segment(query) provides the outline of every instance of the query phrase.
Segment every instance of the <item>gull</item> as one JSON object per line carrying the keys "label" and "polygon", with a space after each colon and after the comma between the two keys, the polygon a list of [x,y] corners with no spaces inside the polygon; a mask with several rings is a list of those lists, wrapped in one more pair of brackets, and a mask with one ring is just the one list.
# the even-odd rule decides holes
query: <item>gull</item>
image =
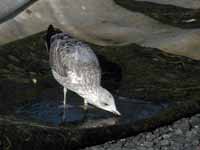
{"label": "gull", "polygon": [[120,112],[117,109],[115,103],[114,98],[110,92],[106,89],[101,86],[101,70],[98,59],[93,51],[89,46],[89,45],[79,40],[74,38],[67,33],[65,33],[58,29],[53,27],[53,25],[49,25],[47,32],[46,39],[46,46],[49,53],[49,61],[51,69],[53,76],[57,81],[57,82],[63,86],[64,97],[63,104],[66,109],[66,96],[68,89],[76,93],[84,99],[84,110],[88,110],[88,103],[96,107],[113,113],[120,116]]}

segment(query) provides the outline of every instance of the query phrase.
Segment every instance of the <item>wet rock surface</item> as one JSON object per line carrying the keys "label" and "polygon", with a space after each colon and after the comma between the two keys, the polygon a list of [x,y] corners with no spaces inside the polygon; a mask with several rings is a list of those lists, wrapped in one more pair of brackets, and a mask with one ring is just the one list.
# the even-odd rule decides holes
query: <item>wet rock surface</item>
{"label": "wet rock surface", "polygon": [[83,150],[109,150],[113,149],[122,150],[171,150],[199,150],[200,148],[200,113],[189,118],[184,118],[177,121],[172,124],[157,129],[150,132],[141,133],[135,136],[124,139],[108,142],[104,144],[96,146],[86,148]]}
{"label": "wet rock surface", "polygon": [[[183,117],[197,113],[200,109],[199,96],[200,73],[199,62],[188,58],[164,53],[156,49],[143,47],[133,44],[127,46],[115,47],[106,47],[90,44],[100,60],[100,64],[102,68],[102,85],[110,90],[115,97],[118,107],[125,106],[118,109],[125,114],[123,118],[117,118],[109,114],[105,114],[93,108],[89,111],[90,115],[88,120],[80,119],[83,114],[81,106],[83,101],[70,93],[68,95],[75,104],[70,103],[76,107],[68,110],[74,113],[63,123],[58,123],[57,119],[60,112],[55,105],[59,105],[62,100],[62,89],[57,82],[53,79],[48,63],[48,56],[41,37],[45,33],[41,33],[0,47],[0,66],[0,92],[0,131],[2,144],[4,148],[17,149],[21,150],[30,148],[39,150],[40,149],[72,149],[83,148],[87,146],[95,145],[118,139],[136,135],[145,131],[149,131],[172,122]],[[191,126],[182,125],[181,130],[177,129],[176,133],[181,134]],[[166,146],[170,143],[162,138],[162,145]],[[58,116],[52,119],[47,115]],[[16,109],[20,113],[15,115]],[[149,147],[153,145],[147,141]],[[50,100],[54,101],[52,106]],[[145,115],[149,117],[139,117]],[[195,124],[195,118],[192,123]],[[191,136],[190,132],[187,136]]]}
{"label": "wet rock surface", "polygon": [[[20,104],[14,107],[14,111],[10,113],[7,113],[7,115],[12,113],[16,118],[25,121],[35,122],[40,124],[57,127],[61,125],[76,124],[82,129],[87,128],[107,127],[108,126],[129,124],[129,123],[144,119],[149,118],[170,107],[170,103],[164,101],[159,103],[149,102],[144,101],[137,99],[127,99],[129,98],[114,95],[116,104],[119,110],[123,117],[117,117],[110,113],[101,110],[91,106],[89,106],[87,113],[83,109],[83,99],[76,95],[76,94],[69,91],[67,95],[67,109],[63,110],[62,103],[63,97],[62,88],[50,88],[48,89],[44,89],[41,94],[37,96],[32,98],[27,104]],[[63,113],[65,113],[65,117],[63,121]],[[7,111],[4,111],[5,116]]]}

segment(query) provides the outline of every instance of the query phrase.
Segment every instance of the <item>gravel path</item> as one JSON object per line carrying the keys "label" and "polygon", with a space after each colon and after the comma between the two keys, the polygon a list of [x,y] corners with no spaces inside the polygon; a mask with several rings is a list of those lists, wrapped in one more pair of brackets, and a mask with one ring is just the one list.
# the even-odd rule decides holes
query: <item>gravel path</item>
{"label": "gravel path", "polygon": [[142,133],[136,136],[123,139],[116,141],[107,142],[107,143],[101,145],[85,148],[85,150],[200,150],[200,114],[197,114],[190,118],[184,118],[179,120],[175,122],[171,125],[159,128],[151,132],[148,132]]}

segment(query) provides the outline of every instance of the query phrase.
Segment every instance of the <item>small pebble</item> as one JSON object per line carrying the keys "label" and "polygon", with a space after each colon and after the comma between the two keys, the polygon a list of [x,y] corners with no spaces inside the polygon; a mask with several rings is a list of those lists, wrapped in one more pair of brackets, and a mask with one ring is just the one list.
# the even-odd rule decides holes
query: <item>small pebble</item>
{"label": "small pebble", "polygon": [[37,84],[37,79],[35,78],[33,78],[32,81],[34,84]]}
{"label": "small pebble", "polygon": [[169,145],[169,141],[167,140],[162,140],[161,142],[160,140],[160,145],[163,146]]}
{"label": "small pebble", "polygon": [[18,62],[16,63],[20,62],[20,60],[14,56],[12,55],[8,55],[8,57],[11,61]]}

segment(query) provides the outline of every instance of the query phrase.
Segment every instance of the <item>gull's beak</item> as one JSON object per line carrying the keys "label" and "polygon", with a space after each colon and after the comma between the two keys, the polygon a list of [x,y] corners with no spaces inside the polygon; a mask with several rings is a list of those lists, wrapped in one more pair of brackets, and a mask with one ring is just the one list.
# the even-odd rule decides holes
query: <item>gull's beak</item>
{"label": "gull's beak", "polygon": [[114,114],[118,116],[121,116],[121,113],[118,111],[116,110],[112,112],[114,113]]}

